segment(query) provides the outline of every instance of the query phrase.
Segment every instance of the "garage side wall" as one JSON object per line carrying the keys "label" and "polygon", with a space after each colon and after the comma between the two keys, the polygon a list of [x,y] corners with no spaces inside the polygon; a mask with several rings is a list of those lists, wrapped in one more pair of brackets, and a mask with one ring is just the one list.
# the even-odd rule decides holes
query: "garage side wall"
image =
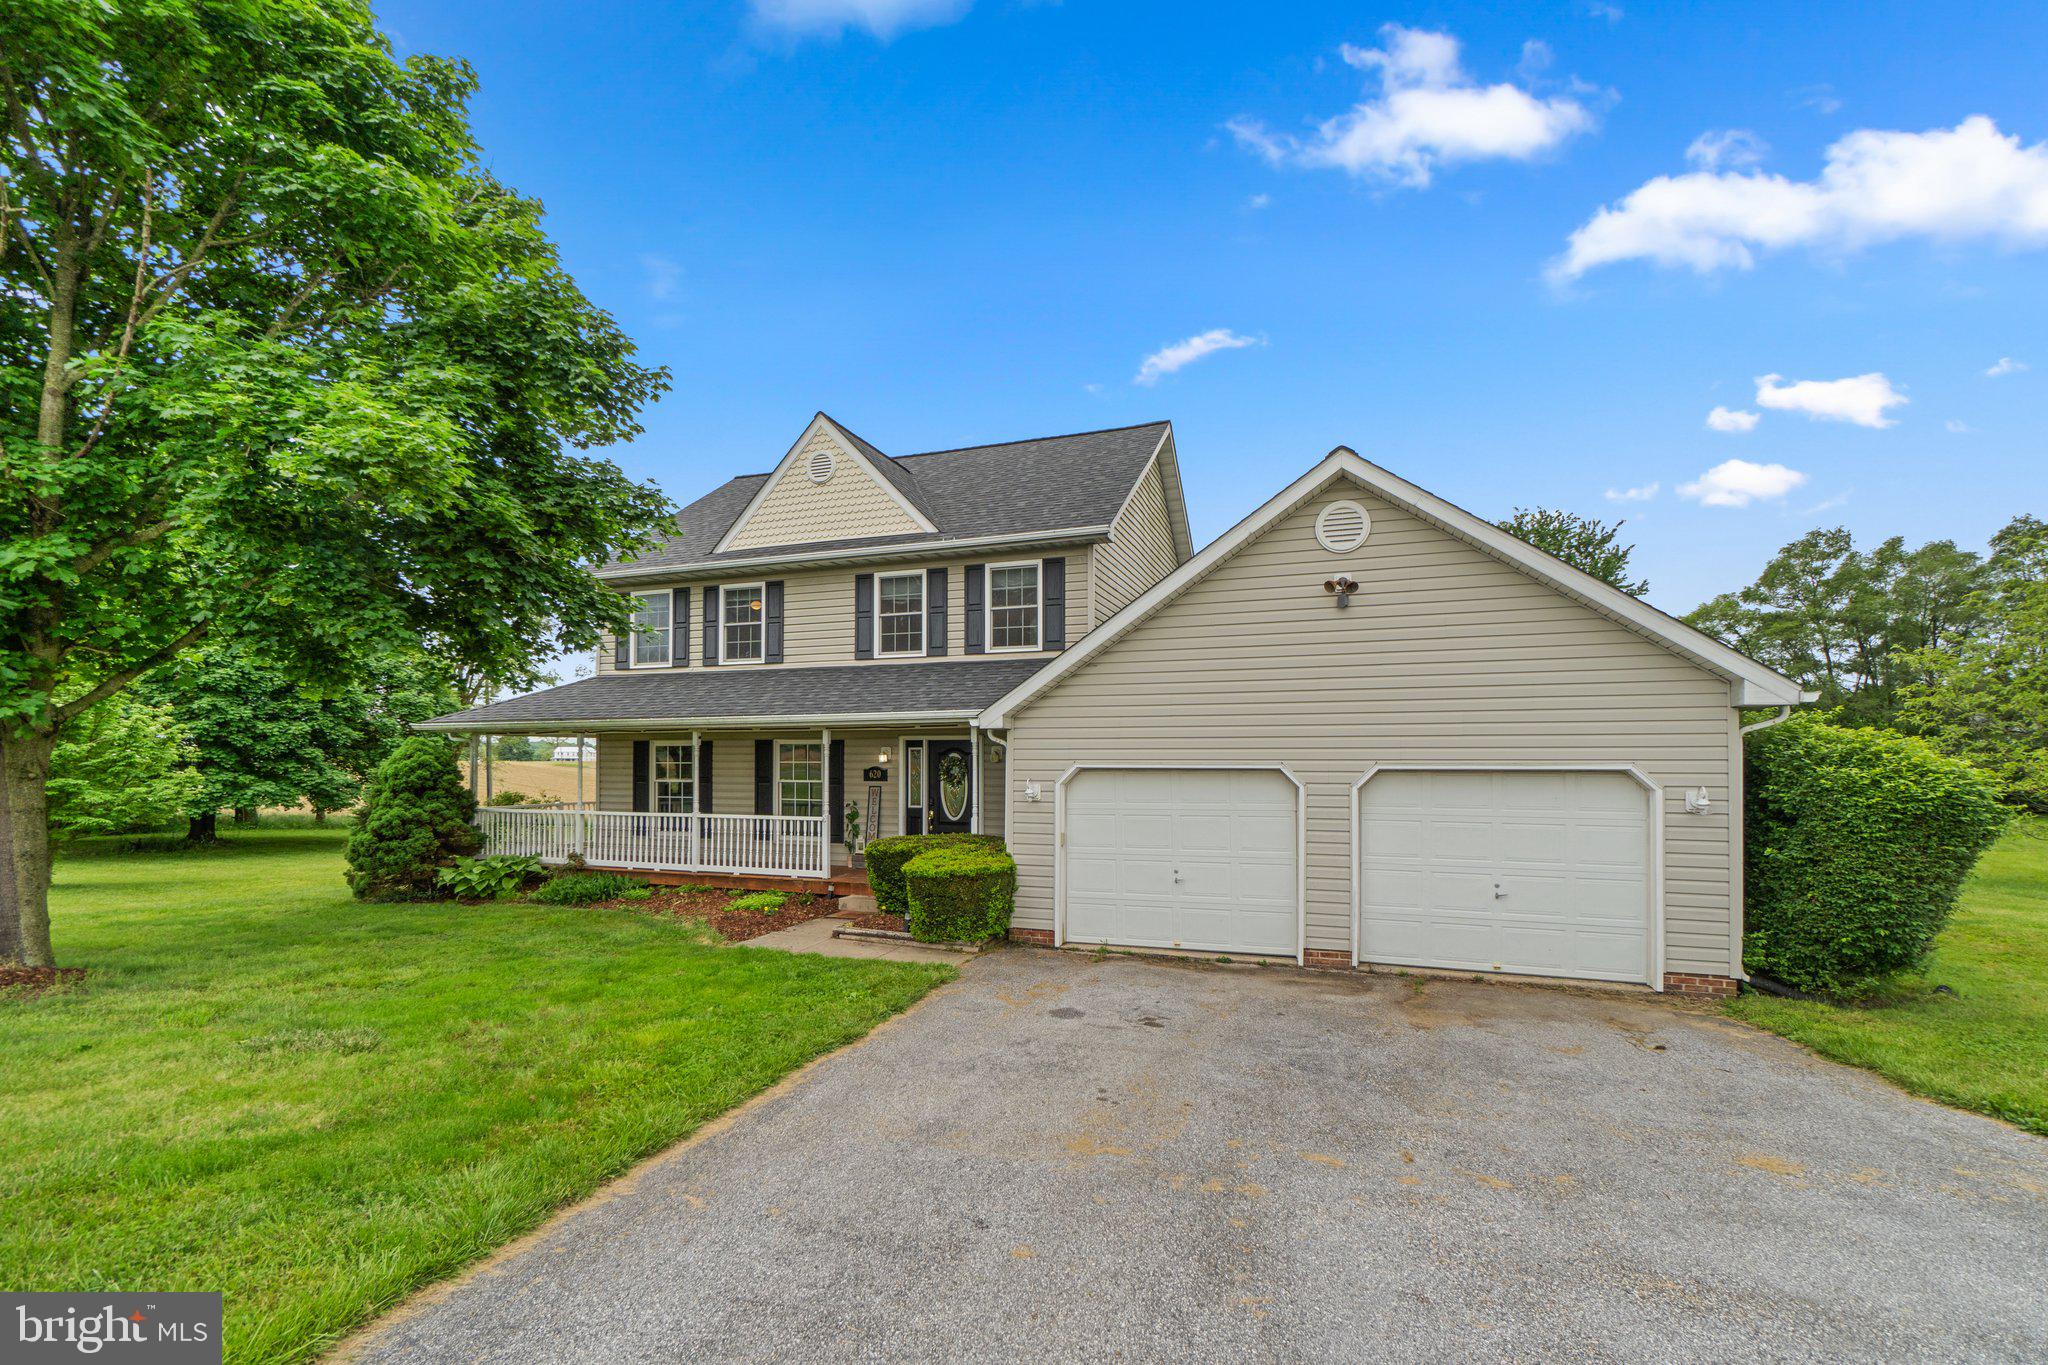
{"label": "garage side wall", "polygon": [[[1444,531],[1342,479],[1279,521],[1018,713],[1009,739],[1010,842],[1021,866],[1016,928],[1054,928],[1054,785],[1073,764],[1284,763],[1306,786],[1306,949],[1348,953],[1352,945],[1352,784],[1374,764],[1634,764],[1662,788],[1666,971],[1728,976],[1734,941],[1731,758],[1735,719],[1726,682]],[[1372,532],[1360,549],[1340,558],[1321,549],[1313,534],[1319,510],[1342,497],[1367,506]],[[1361,584],[1348,610],[1338,610],[1322,583],[1342,572]],[[1705,815],[1686,812],[1685,790],[1705,786],[1713,801]],[[1038,783],[1043,799],[1026,800],[1027,783]]]}

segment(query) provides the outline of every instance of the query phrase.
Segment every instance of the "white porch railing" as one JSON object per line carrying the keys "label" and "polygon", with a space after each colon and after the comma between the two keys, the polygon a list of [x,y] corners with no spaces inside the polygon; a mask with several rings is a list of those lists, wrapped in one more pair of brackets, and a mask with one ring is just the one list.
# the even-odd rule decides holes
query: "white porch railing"
{"label": "white porch railing", "polygon": [[476,817],[488,854],[535,857],[546,863],[563,863],[579,856],[591,865],[656,870],[800,877],[829,877],[829,846],[823,817],[715,814],[685,815],[480,806]]}

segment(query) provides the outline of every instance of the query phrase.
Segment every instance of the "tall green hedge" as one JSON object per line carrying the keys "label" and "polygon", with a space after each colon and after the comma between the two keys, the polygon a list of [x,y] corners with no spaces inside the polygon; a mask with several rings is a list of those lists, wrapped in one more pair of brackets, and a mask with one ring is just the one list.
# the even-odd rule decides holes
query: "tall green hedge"
{"label": "tall green hedge", "polygon": [[997,836],[959,833],[894,836],[873,841],[865,850],[868,880],[879,910],[908,918],[909,899],[902,868],[914,858],[933,849],[952,846],[986,847],[1000,850],[1004,846]]}
{"label": "tall green hedge", "polygon": [[455,757],[456,742],[438,735],[416,735],[399,743],[377,768],[368,786],[346,846],[347,880],[356,897],[366,899],[436,899],[445,893],[437,886],[438,870],[481,847],[480,835],[472,824],[477,803],[463,782]]}
{"label": "tall green hedge", "polygon": [[1943,756],[1919,740],[1876,729],[1843,729],[1815,718],[1799,717],[1746,738],[1746,968],[1803,989],[1836,996],[1857,995],[1924,960],[1978,857],[1998,837],[2008,818],[1995,782],[1965,762]]}
{"label": "tall green hedge", "polygon": [[903,866],[909,905],[907,926],[913,937],[925,942],[972,942],[1005,936],[1013,912],[1017,877],[1016,861],[1003,848],[957,844],[929,849]]}

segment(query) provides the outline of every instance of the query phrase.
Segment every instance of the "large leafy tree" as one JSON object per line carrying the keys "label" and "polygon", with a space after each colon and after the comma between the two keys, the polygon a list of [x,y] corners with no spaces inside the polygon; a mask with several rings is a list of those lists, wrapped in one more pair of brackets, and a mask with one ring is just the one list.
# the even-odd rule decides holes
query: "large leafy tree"
{"label": "large leafy tree", "polygon": [[1516,509],[1512,517],[1498,523],[1499,527],[1568,564],[1636,597],[1648,592],[1648,581],[1629,577],[1629,561],[1635,546],[1620,543],[1620,534],[1625,522],[1607,524],[1597,519],[1555,509]]}
{"label": "large leafy tree", "polygon": [[668,510],[658,494],[577,450],[626,438],[665,377],[635,364],[629,340],[573,286],[539,227],[539,210],[479,170],[465,112],[473,76],[459,62],[397,57],[357,0],[9,0],[0,14],[0,616],[0,962],[50,963],[46,779],[62,728],[212,634],[234,637],[319,687],[361,672],[362,660],[409,641],[495,684],[523,682],[541,656],[589,646],[621,617],[621,603],[582,569],[634,545]]}
{"label": "large leafy tree", "polygon": [[191,748],[169,707],[151,705],[131,693],[108,698],[66,726],[53,755],[48,790],[49,823],[53,835],[60,838],[122,833],[159,827],[185,819],[204,782],[191,763]]}

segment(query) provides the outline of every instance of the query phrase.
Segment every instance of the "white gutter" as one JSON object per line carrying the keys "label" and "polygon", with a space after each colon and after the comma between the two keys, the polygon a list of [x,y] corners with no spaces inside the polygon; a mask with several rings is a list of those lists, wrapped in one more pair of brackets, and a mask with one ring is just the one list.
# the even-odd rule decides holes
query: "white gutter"
{"label": "white gutter", "polygon": [[767,729],[832,725],[852,726],[971,722],[980,712],[970,709],[926,712],[818,713],[748,716],[645,717],[601,720],[551,719],[418,722],[411,727],[415,731],[440,733],[549,734],[568,724],[590,733],[685,727]]}
{"label": "white gutter", "polygon": [[1082,543],[1106,537],[1110,528],[1106,525],[1060,528],[1030,533],[948,539],[925,539],[909,542],[897,541],[884,545],[733,559],[696,560],[678,564],[592,571],[600,581],[623,583],[655,579],[700,578],[740,569],[786,567],[825,567],[840,563],[896,558],[927,559],[937,555],[1011,546]]}

